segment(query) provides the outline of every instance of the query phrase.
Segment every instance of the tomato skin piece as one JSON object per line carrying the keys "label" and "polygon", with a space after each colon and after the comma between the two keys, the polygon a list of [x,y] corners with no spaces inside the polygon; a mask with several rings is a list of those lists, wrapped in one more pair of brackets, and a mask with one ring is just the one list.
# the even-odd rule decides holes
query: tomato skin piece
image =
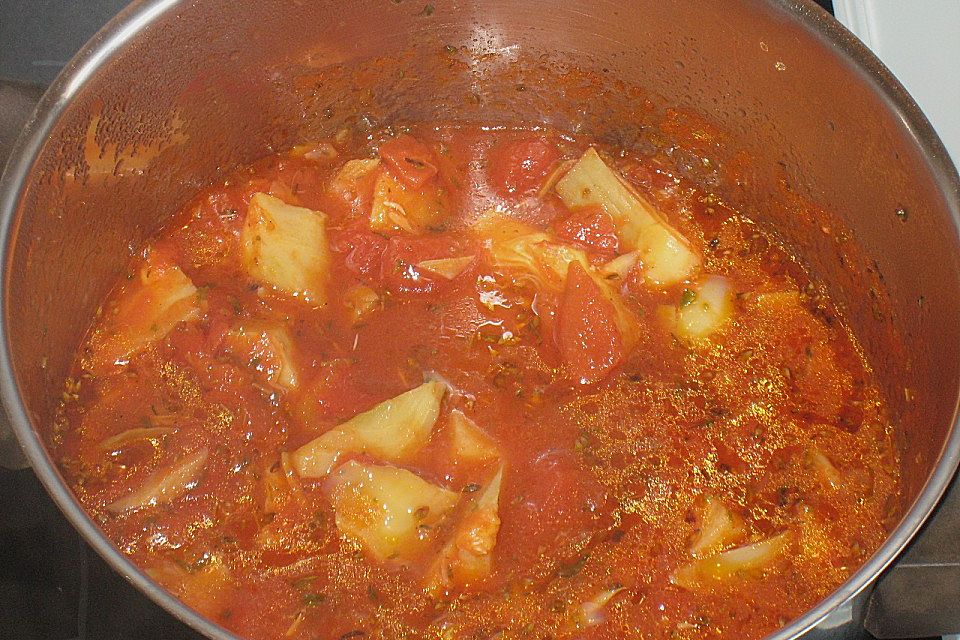
{"label": "tomato skin piece", "polygon": [[555,232],[558,237],[584,246],[608,258],[616,254],[619,248],[619,240],[614,222],[611,216],[600,207],[587,207],[577,210],[555,224]]}
{"label": "tomato skin piece", "polygon": [[354,229],[333,235],[331,242],[331,247],[335,252],[345,254],[343,261],[348,270],[369,281],[379,281],[381,260],[388,245],[388,240],[377,234],[359,229]]}
{"label": "tomato skin piece", "polygon": [[379,149],[379,155],[389,170],[396,178],[412,188],[419,188],[434,177],[438,172],[437,163],[430,148],[412,136],[404,134],[382,144]]}
{"label": "tomato skin piece", "polygon": [[490,162],[490,176],[491,184],[496,192],[505,197],[529,195],[536,192],[554,164],[561,156],[555,145],[541,138],[508,141],[495,147]]}
{"label": "tomato skin piece", "polygon": [[612,303],[604,297],[599,285],[591,278],[579,263],[573,262],[569,267],[565,288],[559,308],[558,345],[561,357],[571,378],[577,383],[586,385],[599,383],[624,359],[624,343],[616,322],[616,312]]}

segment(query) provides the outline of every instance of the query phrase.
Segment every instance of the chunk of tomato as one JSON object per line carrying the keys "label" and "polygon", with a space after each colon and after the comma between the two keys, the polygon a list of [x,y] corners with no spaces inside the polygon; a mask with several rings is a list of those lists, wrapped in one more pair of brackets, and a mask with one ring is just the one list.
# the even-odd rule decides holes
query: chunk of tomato
{"label": "chunk of tomato", "polygon": [[497,193],[506,197],[528,195],[537,191],[554,164],[561,157],[556,146],[541,138],[508,141],[495,146],[490,157],[490,175],[491,185]]}
{"label": "chunk of tomato", "polygon": [[586,207],[577,210],[554,225],[557,237],[580,244],[601,254],[605,257],[612,257],[617,251],[619,247],[619,242],[613,218],[601,207]]}
{"label": "chunk of tomato", "polygon": [[434,177],[438,171],[437,164],[433,154],[429,147],[412,136],[404,134],[382,144],[379,149],[379,155],[389,170],[395,177],[411,187],[418,188]]}
{"label": "chunk of tomato", "polygon": [[380,277],[380,269],[382,257],[388,245],[387,239],[374,233],[357,228],[331,234],[331,247],[335,252],[345,254],[343,260],[346,267],[355,274],[369,281],[378,281]]}
{"label": "chunk of tomato", "polygon": [[455,285],[454,281],[449,280],[421,266],[422,261],[463,256],[467,251],[455,237],[447,234],[424,236],[397,236],[390,238],[381,261],[381,278],[385,288],[394,293],[419,294],[429,293]]}
{"label": "chunk of tomato", "polygon": [[558,346],[562,359],[571,378],[579,384],[594,384],[604,379],[622,360],[625,354],[624,343],[616,322],[616,311],[613,305],[604,295],[599,286],[577,261],[570,265],[559,310],[558,337]]}

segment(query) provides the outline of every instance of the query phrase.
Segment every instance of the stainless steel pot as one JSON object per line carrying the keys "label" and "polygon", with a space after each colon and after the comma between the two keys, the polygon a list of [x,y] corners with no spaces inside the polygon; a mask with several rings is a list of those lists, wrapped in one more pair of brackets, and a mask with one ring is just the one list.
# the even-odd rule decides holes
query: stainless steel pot
{"label": "stainless steel pot", "polygon": [[0,184],[0,236],[2,240],[2,399],[23,449],[60,508],[113,567],[173,614],[214,639],[231,637],[160,589],[115,549],[77,504],[45,449],[72,356],[90,319],[132,249],[196,190],[243,163],[351,121],[432,119],[543,121],[636,145],[667,144],[650,124],[651,104],[686,109],[703,115],[725,133],[706,149],[712,169],[687,167],[719,193],[797,246],[845,309],[886,389],[902,438],[904,484],[899,523],[881,549],[836,592],[771,637],[848,637],[859,627],[867,590],[924,523],[953,477],[960,454],[960,429],[955,428],[960,380],[960,181],[935,133],[906,92],[862,45],[811,2],[804,0],[743,0],[707,3],[691,0],[557,2],[553,0],[361,0],[353,2],[274,0],[151,0],[134,3],[89,43],[48,90],[17,143]]}

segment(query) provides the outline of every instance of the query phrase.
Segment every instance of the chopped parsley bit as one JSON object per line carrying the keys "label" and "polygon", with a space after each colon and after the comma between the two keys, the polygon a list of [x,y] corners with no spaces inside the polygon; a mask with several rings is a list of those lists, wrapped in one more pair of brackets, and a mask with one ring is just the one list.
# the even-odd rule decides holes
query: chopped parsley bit
{"label": "chopped parsley bit", "polygon": [[697,298],[697,294],[694,290],[688,289],[684,289],[680,301],[680,306],[683,307],[688,306],[694,302]]}
{"label": "chopped parsley bit", "polygon": [[310,575],[299,578],[293,581],[292,585],[294,588],[301,589],[309,586],[313,581],[317,579],[317,576]]}
{"label": "chopped parsley bit", "polygon": [[424,6],[424,8],[416,15],[429,17],[434,14],[435,9],[434,5],[429,3]]}
{"label": "chopped parsley bit", "polygon": [[480,485],[476,483],[469,483],[463,487],[462,492],[465,493],[474,493],[480,489]]}
{"label": "chopped parsley bit", "polygon": [[318,605],[322,603],[326,600],[326,595],[321,593],[307,593],[303,595],[303,601],[304,605],[309,607]]}

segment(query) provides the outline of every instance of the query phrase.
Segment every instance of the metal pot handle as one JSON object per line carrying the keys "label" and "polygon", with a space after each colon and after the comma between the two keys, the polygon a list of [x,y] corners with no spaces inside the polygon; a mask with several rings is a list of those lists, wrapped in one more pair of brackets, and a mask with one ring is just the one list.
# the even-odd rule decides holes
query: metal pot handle
{"label": "metal pot handle", "polygon": [[[7,159],[22,128],[32,113],[43,92],[43,88],[34,85],[0,79],[0,168],[5,167]],[[0,468],[19,469],[29,466],[8,424],[5,412],[0,411]]]}

